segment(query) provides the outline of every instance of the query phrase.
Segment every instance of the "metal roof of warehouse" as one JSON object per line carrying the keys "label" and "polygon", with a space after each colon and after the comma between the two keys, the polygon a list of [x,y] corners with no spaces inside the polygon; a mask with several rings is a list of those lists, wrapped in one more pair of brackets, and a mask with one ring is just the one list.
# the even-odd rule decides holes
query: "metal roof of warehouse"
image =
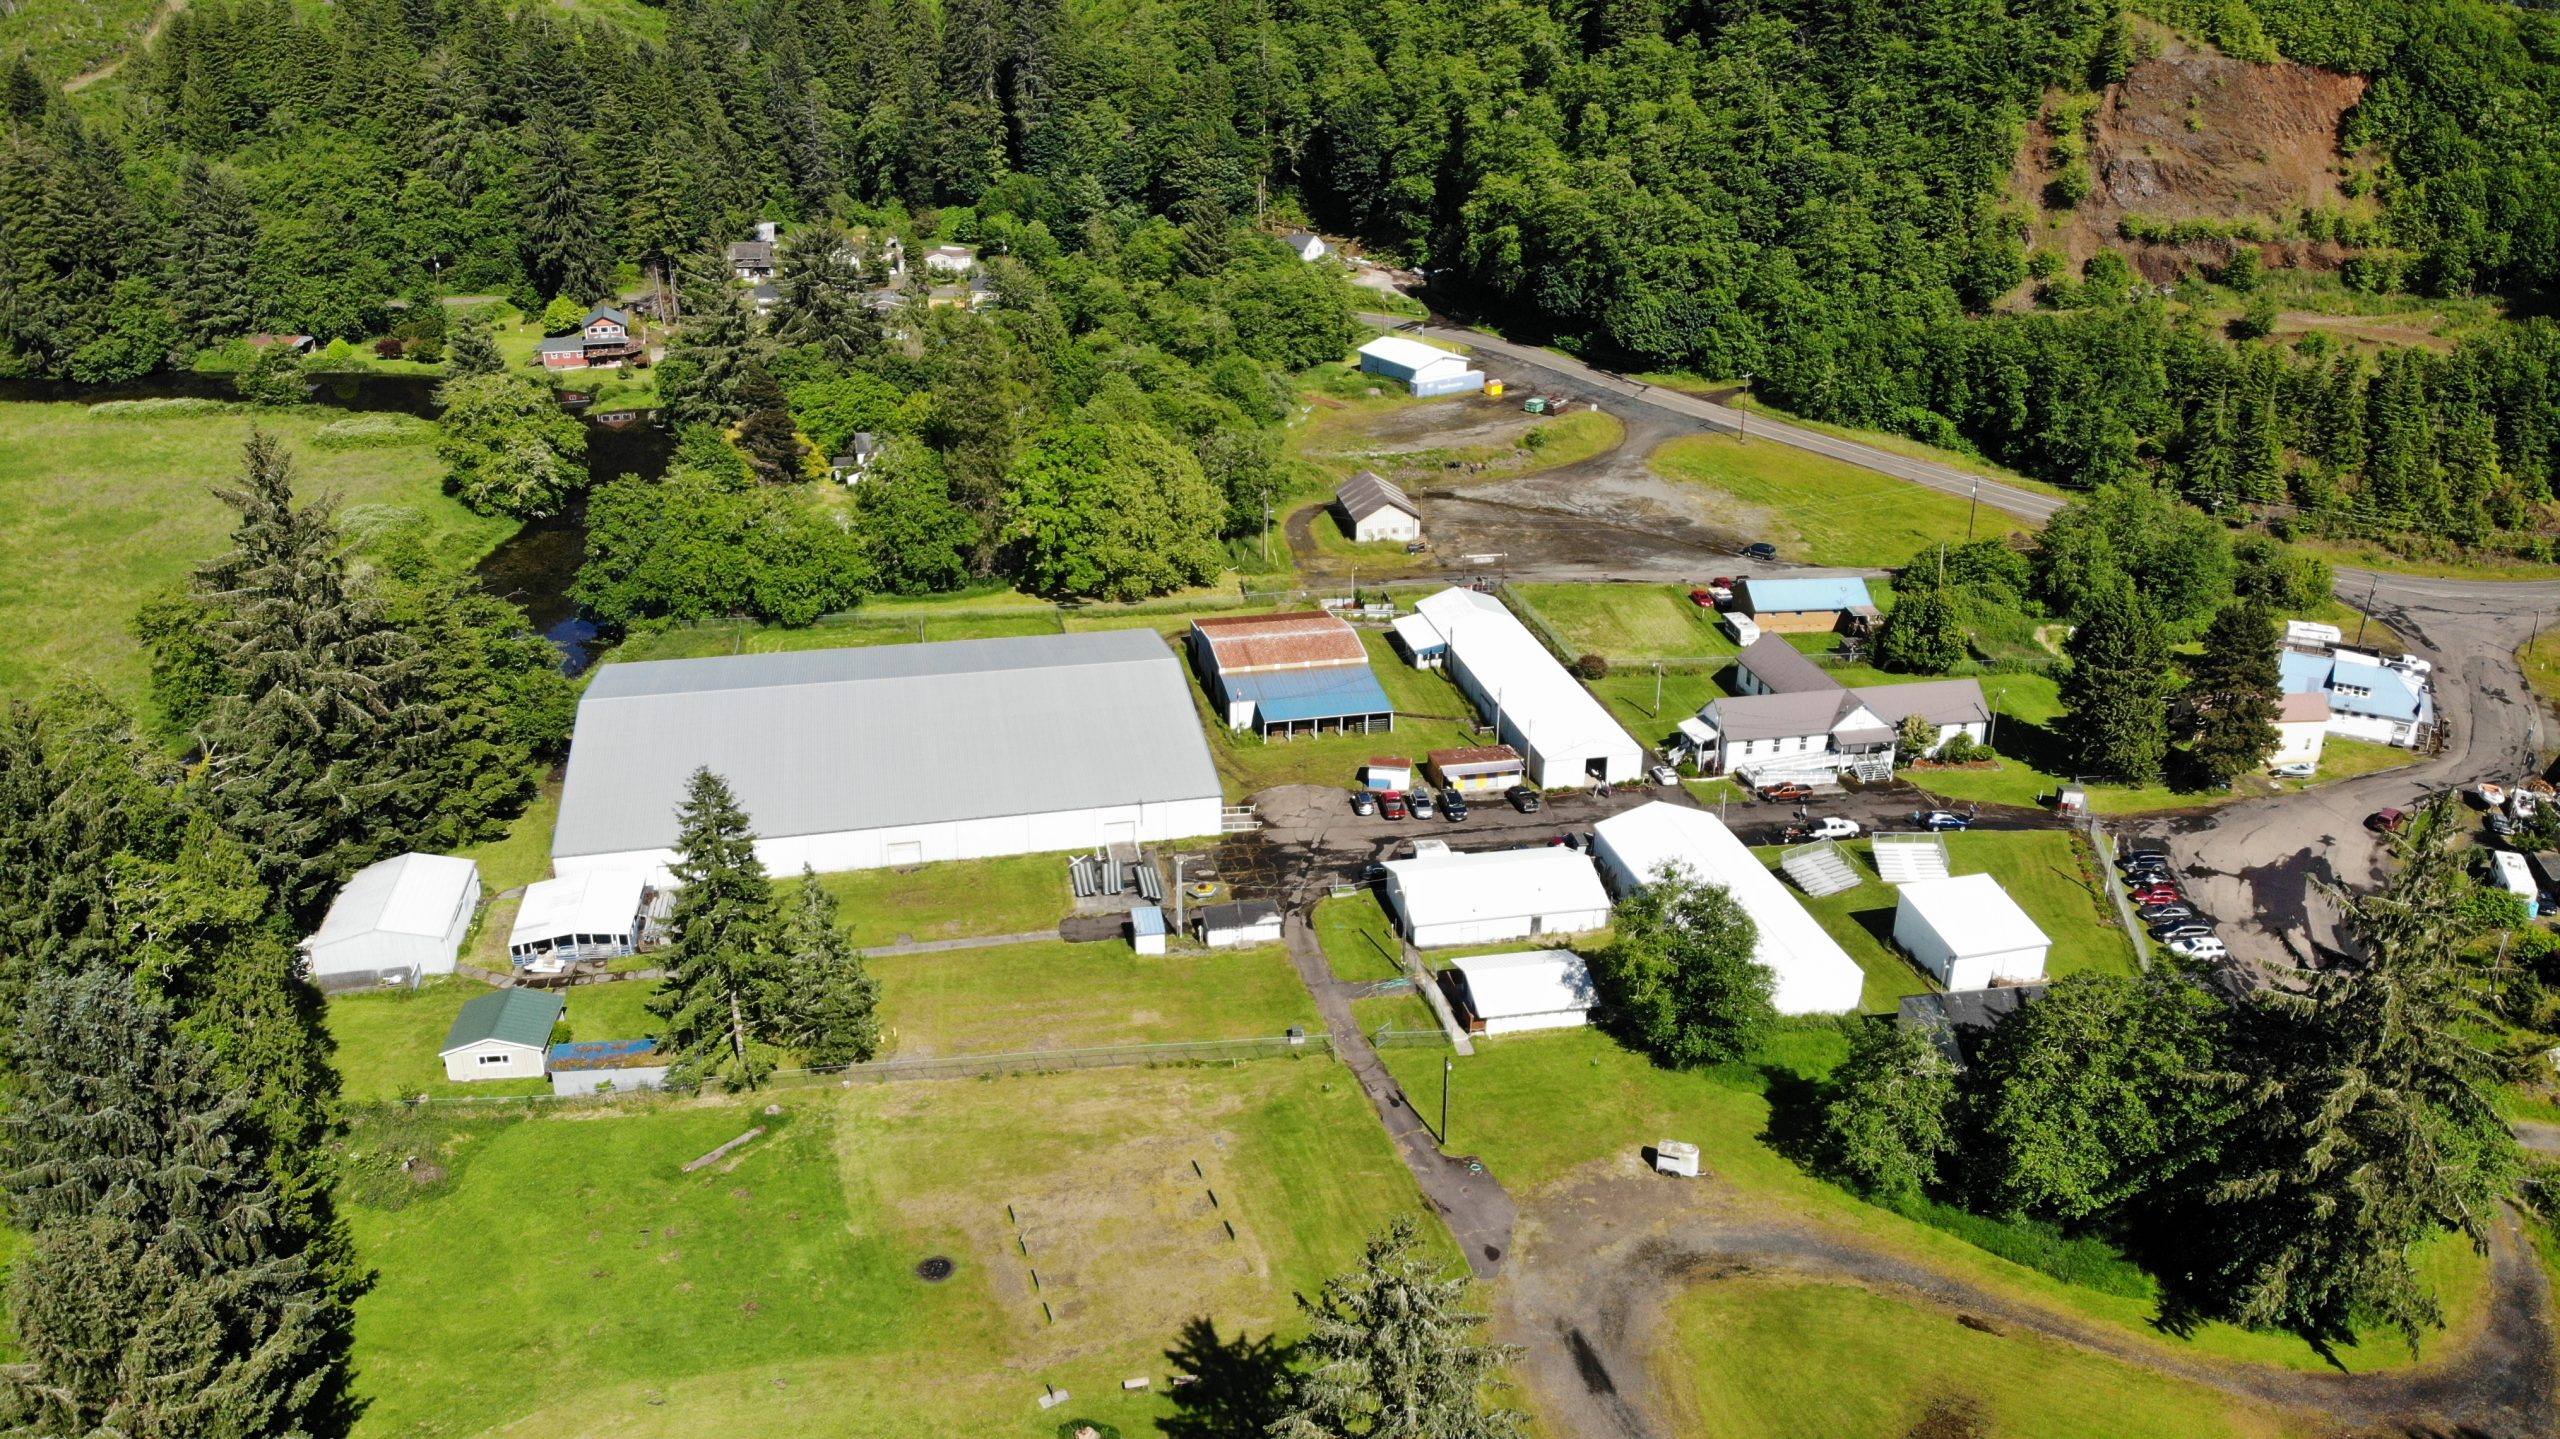
{"label": "metal roof of warehouse", "polygon": [[1152,630],[1126,630],[604,665],[581,701],[552,851],[557,857],[671,848],[686,780],[699,766],[726,778],[762,838],[1219,797],[1222,793],[1183,669]]}
{"label": "metal roof of warehouse", "polygon": [[1392,714],[1393,706],[1373,672],[1365,664],[1228,675],[1223,680],[1229,699],[1253,702],[1258,720],[1263,723],[1327,719],[1351,715]]}
{"label": "metal roof of warehouse", "polygon": [[1790,613],[1840,610],[1873,612],[1875,608],[1864,579],[1858,576],[1751,579],[1740,580],[1742,608],[1751,613]]}
{"label": "metal roof of warehouse", "polygon": [[1277,614],[1211,617],[1194,621],[1194,629],[1209,647],[1223,676],[1261,669],[1319,665],[1366,665],[1369,657],[1358,632],[1338,616],[1321,610]]}

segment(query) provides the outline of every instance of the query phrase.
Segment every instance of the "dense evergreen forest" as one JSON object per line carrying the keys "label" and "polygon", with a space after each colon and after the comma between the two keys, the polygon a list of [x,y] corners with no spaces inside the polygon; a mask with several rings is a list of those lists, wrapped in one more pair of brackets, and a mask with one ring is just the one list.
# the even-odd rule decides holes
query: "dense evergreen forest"
{"label": "dense evergreen forest", "polygon": [[[965,361],[1052,391],[1044,408],[960,468],[1002,469],[1039,423],[1070,417],[1093,393],[1054,361],[1098,332],[1203,369],[1227,354],[1222,296],[1151,314],[1155,289],[1229,268],[1232,224],[1300,216],[1429,270],[1445,304],[1621,362],[1756,378],[1760,394],[1802,414],[1955,444],[2069,485],[2154,472],[2206,504],[2250,503],[2288,524],[2491,542],[2545,559],[2560,435],[2560,334],[2546,318],[2503,322],[2450,355],[2239,343],[2182,317],[2106,253],[2079,275],[2055,275],[2004,188],[2027,121],[2048,94],[2118,78],[2147,41],[2109,0],[1524,4],[1183,0],[1128,9],[1032,0],[670,0],[660,41],[503,0],[354,0],[317,12],[280,0],[193,3],[125,67],[112,102],[72,107],[22,61],[7,79],[0,193],[0,364],[89,380],[136,374],[249,329],[364,338],[394,326],[388,303],[438,292],[585,301],[768,219],[876,224],[1018,254],[1047,295]],[[2293,58],[2377,77],[2340,139],[2375,166],[2381,220],[2347,277],[2367,289],[2504,296],[2518,316],[2545,310],[2560,268],[2560,15],[2474,0],[2160,0],[2155,15],[2244,56]],[[1153,220],[1189,237],[1133,270],[1122,251]],[[965,544],[983,573],[993,538]]]}

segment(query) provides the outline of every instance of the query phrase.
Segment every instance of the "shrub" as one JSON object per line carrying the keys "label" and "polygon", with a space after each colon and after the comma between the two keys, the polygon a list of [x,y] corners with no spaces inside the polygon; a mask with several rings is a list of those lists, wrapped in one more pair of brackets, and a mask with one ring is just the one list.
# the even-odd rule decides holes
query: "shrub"
{"label": "shrub", "polygon": [[316,448],[338,450],[382,448],[431,441],[436,429],[431,422],[411,416],[393,413],[366,413],[346,416],[331,422],[314,433],[309,442]]}
{"label": "shrub", "polygon": [[102,418],[185,417],[220,413],[228,408],[227,402],[205,397],[161,397],[141,399],[104,401],[87,406],[88,415]]}
{"label": "shrub", "polygon": [[374,342],[373,351],[379,358],[395,360],[402,358],[407,345],[398,336],[385,336]]}
{"label": "shrub", "polygon": [[1585,653],[1576,661],[1575,670],[1582,679],[1593,681],[1605,679],[1609,673],[1609,663],[1605,656],[1597,653]]}

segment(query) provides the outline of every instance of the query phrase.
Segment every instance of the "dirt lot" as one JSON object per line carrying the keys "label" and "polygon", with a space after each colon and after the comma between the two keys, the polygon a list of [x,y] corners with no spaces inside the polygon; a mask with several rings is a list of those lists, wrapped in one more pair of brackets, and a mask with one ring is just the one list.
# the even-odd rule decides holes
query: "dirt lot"
{"label": "dirt lot", "polygon": [[[2084,157],[2095,186],[2054,232],[2074,268],[2109,244],[2127,251],[2146,278],[2166,284],[2195,262],[2218,262],[2229,246],[2216,241],[2197,246],[2133,245],[2121,240],[2117,226],[2125,216],[2281,220],[2306,207],[2356,209],[2370,205],[2343,195],[2337,147],[2341,118],[2364,95],[2365,79],[2292,64],[2263,65],[2194,51],[2173,41],[2105,92]],[[2054,132],[2043,119],[2031,126],[2013,172],[2012,193],[2042,214],[2045,186],[2054,178]],[[2333,243],[2266,246],[2267,259],[2306,269],[2332,269],[2351,252]]]}

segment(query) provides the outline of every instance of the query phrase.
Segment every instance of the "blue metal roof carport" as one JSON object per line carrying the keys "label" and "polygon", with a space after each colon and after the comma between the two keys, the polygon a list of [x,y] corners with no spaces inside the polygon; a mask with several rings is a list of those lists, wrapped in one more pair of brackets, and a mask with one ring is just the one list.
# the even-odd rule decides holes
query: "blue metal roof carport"
{"label": "blue metal roof carport", "polygon": [[1373,672],[1363,664],[1226,676],[1224,682],[1230,702],[1244,700],[1254,704],[1252,725],[1261,734],[1309,732],[1330,726],[1339,730],[1388,731],[1393,730],[1393,706]]}

